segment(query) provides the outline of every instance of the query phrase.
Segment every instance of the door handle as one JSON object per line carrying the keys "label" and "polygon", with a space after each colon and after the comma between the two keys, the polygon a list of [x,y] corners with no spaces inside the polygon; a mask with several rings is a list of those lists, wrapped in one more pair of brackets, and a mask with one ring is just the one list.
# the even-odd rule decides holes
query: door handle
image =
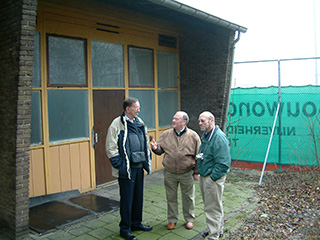
{"label": "door handle", "polygon": [[95,133],[95,143],[99,142],[98,141],[98,133]]}

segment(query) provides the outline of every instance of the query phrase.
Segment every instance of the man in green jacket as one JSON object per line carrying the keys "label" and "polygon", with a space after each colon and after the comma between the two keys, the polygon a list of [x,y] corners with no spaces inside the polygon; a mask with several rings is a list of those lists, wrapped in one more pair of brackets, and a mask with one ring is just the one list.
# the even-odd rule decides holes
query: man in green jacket
{"label": "man in green jacket", "polygon": [[201,139],[202,141],[199,152],[197,156],[197,162],[198,172],[200,175],[200,187],[204,204],[204,210],[206,217],[207,226],[209,231],[204,232],[202,235],[207,239],[214,240],[218,239],[223,233],[224,217],[223,212],[222,197],[226,175],[230,168],[231,160],[229,145],[228,139],[215,123],[214,115],[210,112],[206,111],[201,113],[198,120],[200,128],[204,133]]}

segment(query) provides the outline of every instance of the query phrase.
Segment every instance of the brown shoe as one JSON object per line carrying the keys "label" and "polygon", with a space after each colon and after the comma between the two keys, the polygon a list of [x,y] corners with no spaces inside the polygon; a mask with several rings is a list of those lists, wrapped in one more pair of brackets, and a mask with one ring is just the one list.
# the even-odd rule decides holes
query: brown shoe
{"label": "brown shoe", "polygon": [[167,229],[170,230],[176,229],[175,228],[175,223],[173,222],[169,222],[168,226],[167,224]]}
{"label": "brown shoe", "polygon": [[185,226],[187,229],[192,229],[194,225],[193,222],[187,222]]}

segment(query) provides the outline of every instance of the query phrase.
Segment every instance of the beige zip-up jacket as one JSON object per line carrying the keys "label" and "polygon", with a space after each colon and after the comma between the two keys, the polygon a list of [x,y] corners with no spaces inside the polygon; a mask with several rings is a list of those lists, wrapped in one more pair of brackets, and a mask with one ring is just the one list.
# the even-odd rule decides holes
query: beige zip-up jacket
{"label": "beige zip-up jacket", "polygon": [[201,142],[199,135],[194,131],[186,127],[186,131],[179,138],[173,128],[167,130],[162,134],[157,142],[158,146],[157,150],[153,150],[154,154],[160,155],[164,153],[164,156],[162,164],[166,170],[172,173],[179,174],[187,172],[193,168],[195,174],[197,174],[196,160],[196,156],[200,148]]}

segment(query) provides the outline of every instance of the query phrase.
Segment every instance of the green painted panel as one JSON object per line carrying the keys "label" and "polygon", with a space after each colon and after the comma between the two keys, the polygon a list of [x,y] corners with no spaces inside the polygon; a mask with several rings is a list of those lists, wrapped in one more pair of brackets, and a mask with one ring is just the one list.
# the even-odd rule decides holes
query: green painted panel
{"label": "green painted panel", "polygon": [[[310,166],[319,165],[319,156],[320,148],[318,142],[320,142],[320,86],[305,86],[301,87],[281,87],[281,101],[279,115],[276,122],[275,129],[268,157],[268,163],[282,164],[299,165],[306,165]],[[256,162],[264,162],[266,155],[278,104],[278,87],[270,87],[266,88],[237,88],[232,90],[231,95],[227,132],[230,142],[232,159]],[[279,153],[279,144],[280,146],[280,154]]]}

